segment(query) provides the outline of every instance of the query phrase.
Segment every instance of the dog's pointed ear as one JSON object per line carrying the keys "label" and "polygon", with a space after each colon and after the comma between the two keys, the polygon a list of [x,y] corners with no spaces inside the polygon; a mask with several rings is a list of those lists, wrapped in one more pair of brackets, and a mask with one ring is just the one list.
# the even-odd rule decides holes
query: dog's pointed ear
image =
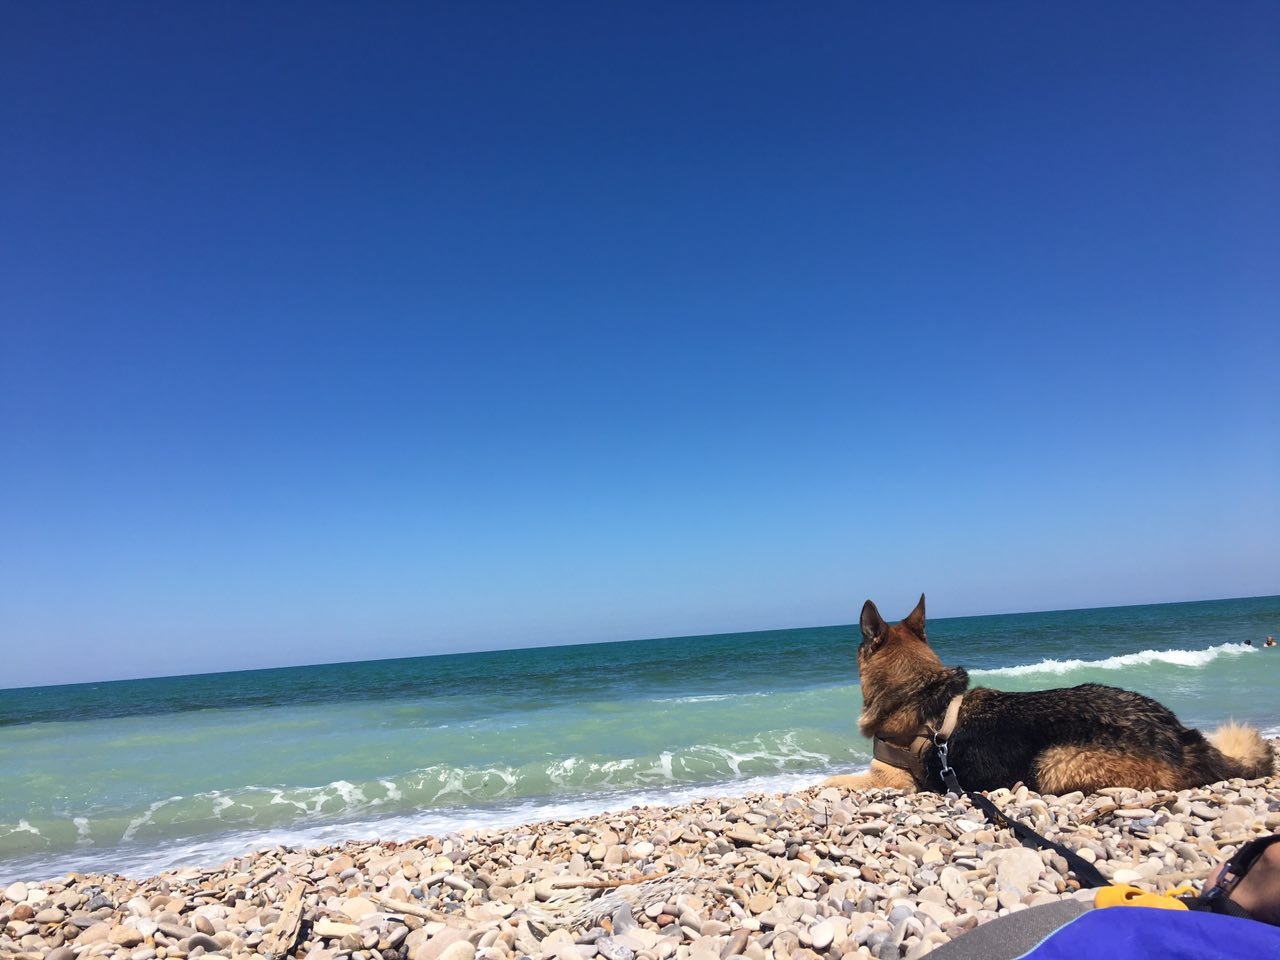
{"label": "dog's pointed ear", "polygon": [[861,610],[860,625],[863,641],[869,648],[873,648],[883,639],[888,627],[872,601],[868,599]]}
{"label": "dog's pointed ear", "polygon": [[922,640],[927,641],[925,626],[925,596],[922,592],[919,602],[913,611],[901,623]]}

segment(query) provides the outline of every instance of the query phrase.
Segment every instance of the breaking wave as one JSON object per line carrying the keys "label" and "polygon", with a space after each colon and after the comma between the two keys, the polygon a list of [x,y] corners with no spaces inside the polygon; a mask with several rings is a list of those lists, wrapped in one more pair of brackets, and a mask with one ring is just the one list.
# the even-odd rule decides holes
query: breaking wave
{"label": "breaking wave", "polygon": [[969,671],[972,676],[1020,677],[1038,674],[1060,675],[1083,670],[1120,670],[1151,665],[1168,665],[1187,668],[1202,668],[1222,657],[1234,657],[1257,652],[1256,648],[1240,644],[1220,644],[1200,650],[1146,650],[1134,653],[1113,656],[1097,660],[1071,659],[1062,660],[1050,658],[1029,664],[989,669],[976,669]]}

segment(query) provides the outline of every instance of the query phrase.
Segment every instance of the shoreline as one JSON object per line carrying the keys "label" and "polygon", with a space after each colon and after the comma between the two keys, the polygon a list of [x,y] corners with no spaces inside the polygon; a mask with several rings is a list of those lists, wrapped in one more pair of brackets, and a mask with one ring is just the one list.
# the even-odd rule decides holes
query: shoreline
{"label": "shoreline", "polygon": [[[307,849],[278,847],[239,857],[211,869],[179,868],[138,880],[103,874],[67,874],[42,883],[17,881],[0,891],[0,954],[17,958],[151,960],[205,956],[375,960],[511,960],[524,956],[564,960],[666,960],[914,958],[999,915],[1073,896],[1079,889],[1056,854],[1023,848],[1009,831],[989,825],[967,800],[881,789],[851,793],[815,786],[789,793],[710,798],[670,806],[643,807],[502,828],[472,828],[405,841],[355,841]],[[1042,797],[1023,788],[990,792],[997,807],[1092,860],[1106,877],[1160,893],[1203,877],[1246,839],[1280,830],[1280,776],[1173,792],[1114,788],[1088,796]]]}
{"label": "shoreline", "polygon": [[[792,792],[807,789],[832,774],[825,771],[754,776],[720,783],[680,785],[561,797],[519,798],[486,806],[445,807],[328,823],[272,826],[214,835],[157,839],[149,844],[131,843],[110,848],[88,847],[50,851],[43,857],[24,852],[8,860],[0,859],[0,892],[13,881],[60,876],[73,872],[84,874],[107,873],[140,880],[183,868],[211,868],[262,849],[286,846],[295,849],[314,849],[368,841],[405,842],[430,835],[442,836],[468,829],[508,829],[548,821],[574,821],[634,807],[675,807],[711,796],[738,796]],[[868,768],[864,764],[848,771],[857,773]]]}

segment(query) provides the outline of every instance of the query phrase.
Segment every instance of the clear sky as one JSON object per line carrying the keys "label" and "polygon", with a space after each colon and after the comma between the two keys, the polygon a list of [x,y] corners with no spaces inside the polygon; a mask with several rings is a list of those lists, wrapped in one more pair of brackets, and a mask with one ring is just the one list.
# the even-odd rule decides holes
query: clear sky
{"label": "clear sky", "polygon": [[1280,4],[238,3],[6,3],[0,22],[0,687],[504,647],[853,622],[866,596],[897,617],[925,590],[934,616],[1280,593]]}

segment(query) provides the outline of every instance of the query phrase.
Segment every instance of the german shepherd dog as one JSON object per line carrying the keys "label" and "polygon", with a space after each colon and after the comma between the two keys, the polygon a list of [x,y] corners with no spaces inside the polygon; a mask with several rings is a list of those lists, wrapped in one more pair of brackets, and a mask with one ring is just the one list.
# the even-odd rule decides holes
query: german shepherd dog
{"label": "german shepherd dog", "polygon": [[1089,793],[1108,786],[1177,790],[1237,777],[1254,778],[1273,774],[1273,751],[1254,729],[1230,723],[1207,738],[1197,730],[1184,727],[1165,706],[1141,694],[1098,684],[1031,692],[1006,692],[980,687],[970,689],[966,669],[945,667],[926,640],[924,595],[915,608],[900,624],[887,625],[870,599],[863,606],[860,621],[862,639],[857,656],[864,707],[858,721],[862,734],[875,740],[875,756],[867,773],[832,777],[826,785],[855,789],[879,787],[946,792],[936,742],[945,738],[948,760],[963,788],[987,790],[1023,783],[1037,792],[1059,795],[1079,790]]}

